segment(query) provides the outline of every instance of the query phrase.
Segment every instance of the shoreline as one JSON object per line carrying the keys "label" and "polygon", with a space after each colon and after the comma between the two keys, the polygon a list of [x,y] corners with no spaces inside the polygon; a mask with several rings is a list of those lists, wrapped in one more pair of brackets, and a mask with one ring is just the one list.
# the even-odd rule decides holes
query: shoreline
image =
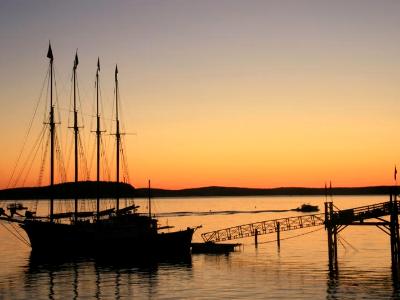
{"label": "shoreline", "polygon": [[[205,197],[223,197],[256,196],[342,196],[385,195],[393,194],[396,190],[396,186],[378,186],[356,187],[338,187],[330,189],[320,188],[290,187],[266,188],[253,188],[231,187],[212,186],[208,187],[204,187],[173,190],[154,188],[151,189],[150,193],[152,198],[177,198],[184,197],[188,198]],[[149,198],[149,193],[148,188],[135,188],[129,184],[124,183],[106,182],[101,182],[98,184],[94,181],[84,181],[77,184],[73,183],[68,183],[56,184],[51,190],[51,186],[37,187],[30,187],[6,189],[0,190],[0,200],[31,200],[48,199],[52,194],[54,199],[68,199],[77,197],[81,199],[112,198],[118,197],[123,198]]]}

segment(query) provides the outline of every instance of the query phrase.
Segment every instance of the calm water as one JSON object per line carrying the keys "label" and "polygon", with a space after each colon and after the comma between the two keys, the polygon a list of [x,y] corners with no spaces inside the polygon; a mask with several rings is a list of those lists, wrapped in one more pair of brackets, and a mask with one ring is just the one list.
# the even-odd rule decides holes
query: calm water
{"label": "calm water", "polygon": [[[241,251],[225,255],[194,254],[190,257],[169,261],[145,261],[133,258],[124,262],[83,259],[72,261],[49,262],[35,261],[30,255],[30,249],[18,240],[2,226],[0,228],[0,299],[112,299],[125,298],[152,299],[340,299],[400,299],[400,294],[392,278],[391,270],[389,237],[376,227],[349,227],[340,233],[339,254],[339,274],[329,276],[328,267],[326,234],[323,228],[315,232],[320,227],[282,233],[280,238],[294,237],[281,241],[280,249],[275,245],[275,235],[260,236],[258,249],[254,248],[254,240],[250,238],[239,240],[243,245]],[[246,223],[302,214],[297,212],[266,212],[266,210],[282,210],[294,208],[306,202],[323,207],[324,197],[222,197],[217,198],[167,199],[153,200],[153,211],[161,215],[160,221],[164,224],[175,225],[175,229],[203,225],[195,234],[194,241],[201,241],[200,233]],[[387,197],[334,197],[334,202],[340,209],[387,201]],[[146,201],[135,201],[145,210]],[[40,203],[40,209],[45,210],[45,203]]]}

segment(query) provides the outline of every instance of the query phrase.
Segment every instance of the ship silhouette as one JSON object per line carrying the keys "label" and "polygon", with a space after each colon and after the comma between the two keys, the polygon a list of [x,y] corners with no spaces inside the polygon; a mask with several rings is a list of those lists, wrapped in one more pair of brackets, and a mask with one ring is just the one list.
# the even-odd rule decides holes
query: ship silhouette
{"label": "ship silhouette", "polygon": [[[186,230],[162,232],[157,219],[151,214],[150,180],[148,191],[149,196],[148,213],[138,213],[136,204],[122,206],[117,188],[115,192],[115,198],[113,207],[101,210],[100,202],[100,190],[101,186],[100,173],[100,148],[102,129],[100,125],[99,102],[99,84],[100,60],[97,61],[96,80],[96,126],[97,170],[96,187],[97,191],[96,210],[79,210],[78,187],[80,182],[78,176],[79,151],[78,146],[80,128],[78,122],[76,100],[76,72],[79,61],[76,53],[73,65],[73,110],[74,152],[75,180],[71,187],[74,191],[73,209],[55,213],[55,199],[59,197],[55,193],[54,171],[56,144],[55,128],[56,124],[53,98],[54,58],[50,43],[47,54],[49,61],[49,70],[50,102],[47,126],[50,133],[50,153],[49,162],[50,168],[49,201],[49,214],[40,216],[20,203],[12,203],[0,208],[0,221],[16,223],[27,233],[32,252],[55,256],[62,256],[68,254],[100,255],[119,254],[166,255],[178,255],[190,253],[191,241],[195,228],[187,228]],[[121,136],[119,114],[118,81],[118,66],[115,70],[115,130],[114,134],[116,143],[116,174],[115,187],[120,186],[120,168]]]}

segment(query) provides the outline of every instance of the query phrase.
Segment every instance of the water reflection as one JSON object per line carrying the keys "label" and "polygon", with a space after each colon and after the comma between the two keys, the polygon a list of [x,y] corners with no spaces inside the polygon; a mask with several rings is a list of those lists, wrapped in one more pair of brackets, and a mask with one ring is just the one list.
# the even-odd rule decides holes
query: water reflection
{"label": "water reflection", "polygon": [[[339,273],[329,273],[326,235],[321,233],[310,234],[300,238],[285,241],[278,252],[275,243],[265,243],[276,237],[261,239],[256,251],[252,239],[243,240],[244,245],[239,252],[228,255],[197,254],[188,259],[158,260],[143,260],[130,257],[118,260],[103,258],[66,258],[59,260],[51,258],[37,259],[35,255],[29,256],[30,251],[13,240],[8,231],[0,226],[0,299],[83,299],[87,298],[102,299],[127,298],[154,299],[167,298],[196,299],[200,298],[235,299],[400,299],[398,279],[391,276],[390,249],[387,236],[378,231],[361,226],[343,231],[343,238],[351,242],[354,248],[343,249],[339,250]],[[231,210],[251,210],[256,204],[258,209],[274,209],[294,207],[305,201],[318,205],[317,198],[260,198],[213,199],[209,198],[197,199],[195,208],[192,200],[159,200],[164,206],[162,212],[196,209],[203,212],[211,209],[216,211]],[[190,224],[204,224],[204,230],[218,229],[236,224],[282,217],[282,213],[266,213],[262,215],[244,214],[172,217],[168,221],[185,228]],[[342,208],[347,208],[386,201],[386,197],[338,197],[334,204]],[[296,212],[284,216],[296,216]],[[196,234],[200,238],[200,229]]]}
{"label": "water reflection", "polygon": [[[122,259],[90,258],[69,258],[61,260],[45,257],[29,256],[29,262],[23,270],[22,285],[20,299],[32,298],[58,299],[62,297],[68,299],[80,299],[84,298],[107,299],[133,298],[139,296],[144,299],[156,299],[175,295],[174,293],[184,286],[183,294],[187,299],[199,293],[195,289],[200,288],[207,290],[214,288],[215,295],[221,298],[263,299],[260,295],[267,292],[274,298],[296,298],[295,293],[300,293],[303,299],[314,294],[315,298],[338,299],[353,299],[357,298],[378,299],[398,299],[400,295],[398,284],[384,268],[375,270],[354,268],[343,263],[339,272],[329,272],[328,263],[319,269],[315,262],[305,265],[303,261],[294,260],[289,264],[270,254],[255,252],[235,253],[229,255],[201,254],[193,255],[193,263],[197,272],[193,272],[192,260],[191,256],[176,259],[148,259],[126,258]],[[226,276],[238,283],[240,278],[241,284],[234,286],[226,282]],[[278,284],[285,282],[286,289],[280,289]]]}
{"label": "water reflection", "polygon": [[[335,270],[329,270],[328,272],[327,291],[327,299],[331,300],[335,299],[339,299],[338,296],[338,292],[337,287],[338,289],[339,281],[338,271],[337,269]],[[329,268],[329,266],[326,267]]]}
{"label": "water reflection", "polygon": [[52,269],[50,269],[49,272],[49,299],[53,300],[54,298],[54,274]]}
{"label": "water reflection", "polygon": [[393,293],[392,298],[395,299],[400,299],[400,285],[399,270],[395,270],[395,272],[392,268],[392,277],[393,289]]}
{"label": "water reflection", "polygon": [[95,293],[95,297],[96,299],[100,299],[102,295],[101,292],[100,286],[101,280],[100,270],[97,264],[96,263],[94,267],[95,273],[95,279],[96,277],[95,284],[96,288]]}
{"label": "water reflection", "polygon": [[29,290],[32,295],[37,295],[37,298],[41,298],[56,299],[61,297],[69,299],[78,299],[88,297],[97,299],[108,298],[118,299],[126,297],[133,297],[135,294],[148,295],[150,299],[152,294],[157,293],[157,289],[159,277],[158,274],[160,268],[170,270],[174,270],[185,271],[190,273],[192,268],[192,261],[190,255],[182,257],[172,258],[148,258],[120,257],[117,259],[105,258],[71,257],[60,259],[31,254],[29,261],[24,273],[24,278],[25,290]]}
{"label": "water reflection", "polygon": [[78,278],[79,280],[78,266],[76,262],[73,262],[73,281],[73,298],[74,300],[78,298]]}
{"label": "water reflection", "polygon": [[[353,299],[357,298],[374,299],[399,299],[400,294],[399,283],[395,278],[393,272],[391,277],[386,274],[383,274],[379,272],[369,271],[367,272],[354,269],[347,269],[343,271],[329,271],[328,274],[326,298],[330,300],[337,299]],[[391,295],[386,292],[391,290],[392,291]]]}

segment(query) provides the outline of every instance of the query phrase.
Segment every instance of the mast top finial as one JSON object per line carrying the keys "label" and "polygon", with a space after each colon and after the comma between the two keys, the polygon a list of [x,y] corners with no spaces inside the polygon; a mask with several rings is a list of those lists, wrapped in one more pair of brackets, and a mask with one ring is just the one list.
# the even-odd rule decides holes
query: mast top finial
{"label": "mast top finial", "polygon": [[52,62],[54,58],[53,55],[50,40],[49,42],[49,46],[47,54],[47,58],[49,58]]}
{"label": "mast top finial", "polygon": [[116,64],[115,73],[115,80],[117,80],[118,68]]}
{"label": "mast top finial", "polygon": [[77,51],[76,49],[76,53],[74,61],[74,69],[76,69],[78,65],[79,61],[78,58]]}

